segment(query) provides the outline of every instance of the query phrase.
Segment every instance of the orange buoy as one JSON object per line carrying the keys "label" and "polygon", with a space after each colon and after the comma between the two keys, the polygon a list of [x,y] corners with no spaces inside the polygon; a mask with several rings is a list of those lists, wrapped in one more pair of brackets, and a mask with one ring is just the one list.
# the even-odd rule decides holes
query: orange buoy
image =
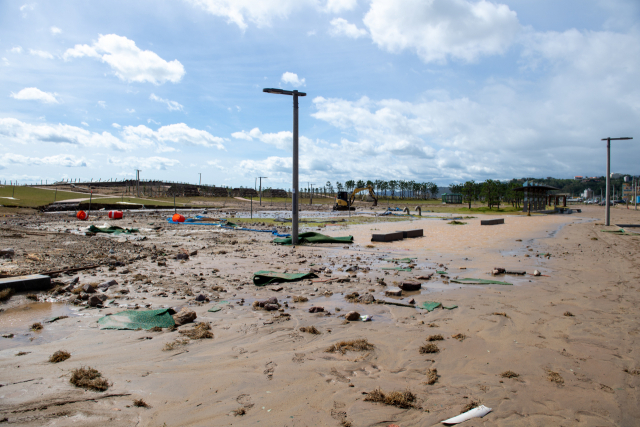
{"label": "orange buoy", "polygon": [[86,220],[88,218],[88,214],[84,211],[80,210],[82,211],[78,211],[76,217],[80,220]]}
{"label": "orange buoy", "polygon": [[122,219],[123,217],[123,212],[121,211],[109,211],[108,213],[108,217],[111,219]]}
{"label": "orange buoy", "polygon": [[183,215],[175,213],[172,217],[172,221],[175,222],[185,222],[185,218]]}

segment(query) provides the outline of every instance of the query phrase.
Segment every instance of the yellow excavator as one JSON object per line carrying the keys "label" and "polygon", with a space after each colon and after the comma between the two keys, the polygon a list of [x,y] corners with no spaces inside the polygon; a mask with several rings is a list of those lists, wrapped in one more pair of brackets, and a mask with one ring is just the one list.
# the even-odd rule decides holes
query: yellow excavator
{"label": "yellow excavator", "polygon": [[353,206],[356,196],[356,194],[364,190],[368,190],[370,195],[373,199],[373,206],[377,206],[378,200],[372,186],[368,186],[361,188],[356,188],[349,196],[349,193],[344,191],[338,192],[335,200],[335,204],[332,210],[356,210]]}

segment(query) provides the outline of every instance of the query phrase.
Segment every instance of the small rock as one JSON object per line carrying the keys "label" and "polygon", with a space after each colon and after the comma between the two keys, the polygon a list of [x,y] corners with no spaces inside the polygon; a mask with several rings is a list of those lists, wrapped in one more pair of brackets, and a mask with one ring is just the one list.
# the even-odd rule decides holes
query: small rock
{"label": "small rock", "polygon": [[195,299],[196,301],[201,302],[205,301],[208,298],[203,294],[199,294]]}
{"label": "small rock", "polygon": [[313,307],[309,308],[309,310],[310,313],[314,313],[323,312],[324,310],[324,308],[322,307]]}
{"label": "small rock", "polygon": [[283,287],[279,286],[275,286],[270,288],[269,289],[273,291],[278,292],[283,290]]}
{"label": "small rock", "polygon": [[495,267],[492,271],[492,275],[496,275],[503,274],[507,271],[503,268]]}
{"label": "small rock", "polygon": [[94,287],[89,284],[85,284],[82,288],[85,293],[94,293],[96,292],[94,288]]}
{"label": "small rock", "polygon": [[359,297],[358,300],[360,303],[369,304],[374,302],[375,300],[374,296],[370,294],[366,294]]}
{"label": "small rock", "polygon": [[14,336],[14,334],[12,333],[8,333],[10,334],[3,334],[2,337],[5,338],[13,338]]}
{"label": "small rock", "polygon": [[534,276],[541,276],[541,274],[538,270],[534,270],[533,275]]}
{"label": "small rock", "polygon": [[279,304],[268,304],[270,303],[263,305],[264,310],[269,311],[275,311],[279,309]]}
{"label": "small rock", "polygon": [[411,299],[408,303],[409,304],[415,304],[415,302],[416,304],[415,299]]}
{"label": "small rock", "polygon": [[104,291],[108,290],[110,288],[108,287],[114,286],[119,284],[114,280],[109,280],[98,285],[98,288]]}
{"label": "small rock", "polygon": [[354,311],[350,311],[345,315],[345,319],[349,321],[356,321],[360,320],[360,315],[358,312]]}
{"label": "small rock", "polygon": [[5,258],[12,258],[15,256],[15,252],[14,249],[10,248],[5,248],[7,249],[1,249],[0,252],[0,257]]}
{"label": "small rock", "polygon": [[402,296],[402,289],[398,288],[390,288],[386,290],[385,291],[385,295],[388,296]]}
{"label": "small rock", "polygon": [[191,256],[196,256],[198,253],[198,251],[196,250],[193,251],[188,254]]}
{"label": "small rock", "polygon": [[177,254],[175,259],[178,260],[187,260],[189,259],[189,255],[185,253],[181,253]]}
{"label": "small rock", "polygon": [[409,281],[405,281],[400,284],[400,288],[403,290],[408,291],[416,291],[421,289],[421,283],[419,282]]}
{"label": "small rock", "polygon": [[197,316],[195,312],[191,310],[186,307],[182,307],[182,309],[176,314],[172,316],[174,320],[176,325],[179,326],[189,323],[193,322]]}
{"label": "small rock", "polygon": [[167,267],[166,266],[166,261],[158,261],[157,264],[159,266]]}
{"label": "small rock", "polygon": [[88,298],[88,304],[92,307],[100,306],[107,300],[107,296],[103,294],[98,294],[100,295],[93,295]]}

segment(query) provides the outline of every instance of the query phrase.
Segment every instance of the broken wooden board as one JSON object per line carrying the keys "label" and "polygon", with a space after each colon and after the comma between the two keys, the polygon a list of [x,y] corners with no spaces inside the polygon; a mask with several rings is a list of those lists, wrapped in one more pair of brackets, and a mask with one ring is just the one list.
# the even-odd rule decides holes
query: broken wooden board
{"label": "broken wooden board", "polygon": [[51,287],[51,279],[49,276],[36,274],[34,275],[18,276],[0,279],[0,290],[11,288],[16,292],[49,290]]}
{"label": "broken wooden board", "polygon": [[501,219],[483,220],[481,220],[481,225],[493,225],[504,224],[504,218],[499,218]]}
{"label": "broken wooden board", "polygon": [[403,232],[393,232],[395,233],[377,234],[372,234],[372,238],[371,241],[374,242],[374,241],[381,242],[389,242],[393,241],[402,240],[403,238]]}

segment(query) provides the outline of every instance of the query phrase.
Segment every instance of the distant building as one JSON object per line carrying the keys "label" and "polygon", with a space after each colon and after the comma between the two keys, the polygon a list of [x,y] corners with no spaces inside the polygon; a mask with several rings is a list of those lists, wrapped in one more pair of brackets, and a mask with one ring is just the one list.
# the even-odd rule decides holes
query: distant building
{"label": "distant building", "polygon": [[590,199],[594,197],[594,193],[593,190],[588,188],[589,189],[585,189],[582,195],[583,198],[586,199]]}
{"label": "distant building", "polygon": [[619,173],[611,173],[610,176],[611,179],[618,179],[623,177],[623,174]]}
{"label": "distant building", "polygon": [[581,180],[585,177],[582,176],[574,176],[574,180]]}

